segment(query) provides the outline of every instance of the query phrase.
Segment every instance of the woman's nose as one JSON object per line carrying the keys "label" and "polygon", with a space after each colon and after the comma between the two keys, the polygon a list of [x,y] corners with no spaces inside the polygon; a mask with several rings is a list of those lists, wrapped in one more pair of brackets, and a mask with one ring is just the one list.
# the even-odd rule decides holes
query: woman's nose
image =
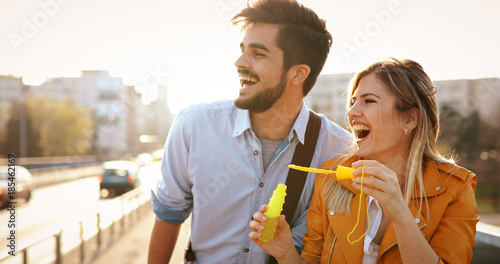
{"label": "woman's nose", "polygon": [[347,114],[349,117],[360,116],[361,114],[361,113],[358,108],[356,103],[352,104],[347,113]]}

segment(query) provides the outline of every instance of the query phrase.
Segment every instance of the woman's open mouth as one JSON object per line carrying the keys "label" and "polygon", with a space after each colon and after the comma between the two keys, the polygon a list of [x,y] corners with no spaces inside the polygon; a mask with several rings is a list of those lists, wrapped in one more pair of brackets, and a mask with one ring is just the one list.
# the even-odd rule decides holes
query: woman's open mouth
{"label": "woman's open mouth", "polygon": [[353,126],[353,130],[354,132],[356,137],[356,141],[359,142],[368,136],[370,132],[370,128],[364,125],[355,125]]}

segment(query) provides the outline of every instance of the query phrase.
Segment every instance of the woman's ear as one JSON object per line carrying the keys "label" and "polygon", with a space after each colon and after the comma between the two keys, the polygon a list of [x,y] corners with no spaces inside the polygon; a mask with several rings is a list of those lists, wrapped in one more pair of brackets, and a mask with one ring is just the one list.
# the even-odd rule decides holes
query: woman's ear
{"label": "woman's ear", "polygon": [[291,77],[292,84],[297,85],[304,82],[310,73],[310,68],[308,65],[304,64],[297,64],[299,65],[295,65],[291,68],[292,72],[292,79]]}
{"label": "woman's ear", "polygon": [[408,111],[405,115],[405,125],[411,130],[412,130],[417,126],[420,117],[419,112],[417,107],[414,107]]}

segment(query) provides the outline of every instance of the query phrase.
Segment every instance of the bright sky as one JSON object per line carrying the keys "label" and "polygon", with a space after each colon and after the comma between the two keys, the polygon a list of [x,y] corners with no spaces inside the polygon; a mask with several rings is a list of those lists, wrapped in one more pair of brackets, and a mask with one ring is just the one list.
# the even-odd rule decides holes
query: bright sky
{"label": "bright sky", "polygon": [[[224,98],[234,98],[237,94],[239,83],[234,65],[239,53],[240,32],[226,22],[245,5],[246,0],[127,0],[52,0],[22,1],[0,0],[0,74],[11,74],[24,77],[25,84],[35,85],[43,83],[47,77],[78,76],[81,70],[109,70],[112,76],[122,77],[126,85],[141,85],[152,76],[158,83],[167,85],[169,96],[169,106],[173,112],[193,103]],[[334,44],[322,74],[359,71],[375,61],[382,60],[389,56],[401,59],[409,58],[420,62],[433,80],[491,77],[500,77],[500,53],[498,49],[500,45],[500,1],[492,0],[369,0],[300,0],[302,4],[313,9],[323,18],[327,20],[327,25],[334,38]]]}

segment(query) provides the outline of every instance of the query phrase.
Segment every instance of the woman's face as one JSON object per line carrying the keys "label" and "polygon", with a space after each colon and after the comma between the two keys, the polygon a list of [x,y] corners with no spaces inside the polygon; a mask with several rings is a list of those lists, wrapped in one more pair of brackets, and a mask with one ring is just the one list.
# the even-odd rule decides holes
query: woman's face
{"label": "woman's face", "polygon": [[389,92],[387,87],[372,73],[365,76],[360,80],[357,88],[351,98],[351,107],[348,112],[349,124],[355,133],[355,137],[357,144],[357,156],[364,159],[372,159],[377,160],[383,163],[392,161],[396,157],[400,157],[405,154],[406,146],[409,136],[405,135],[403,116],[395,107],[395,97]]}

